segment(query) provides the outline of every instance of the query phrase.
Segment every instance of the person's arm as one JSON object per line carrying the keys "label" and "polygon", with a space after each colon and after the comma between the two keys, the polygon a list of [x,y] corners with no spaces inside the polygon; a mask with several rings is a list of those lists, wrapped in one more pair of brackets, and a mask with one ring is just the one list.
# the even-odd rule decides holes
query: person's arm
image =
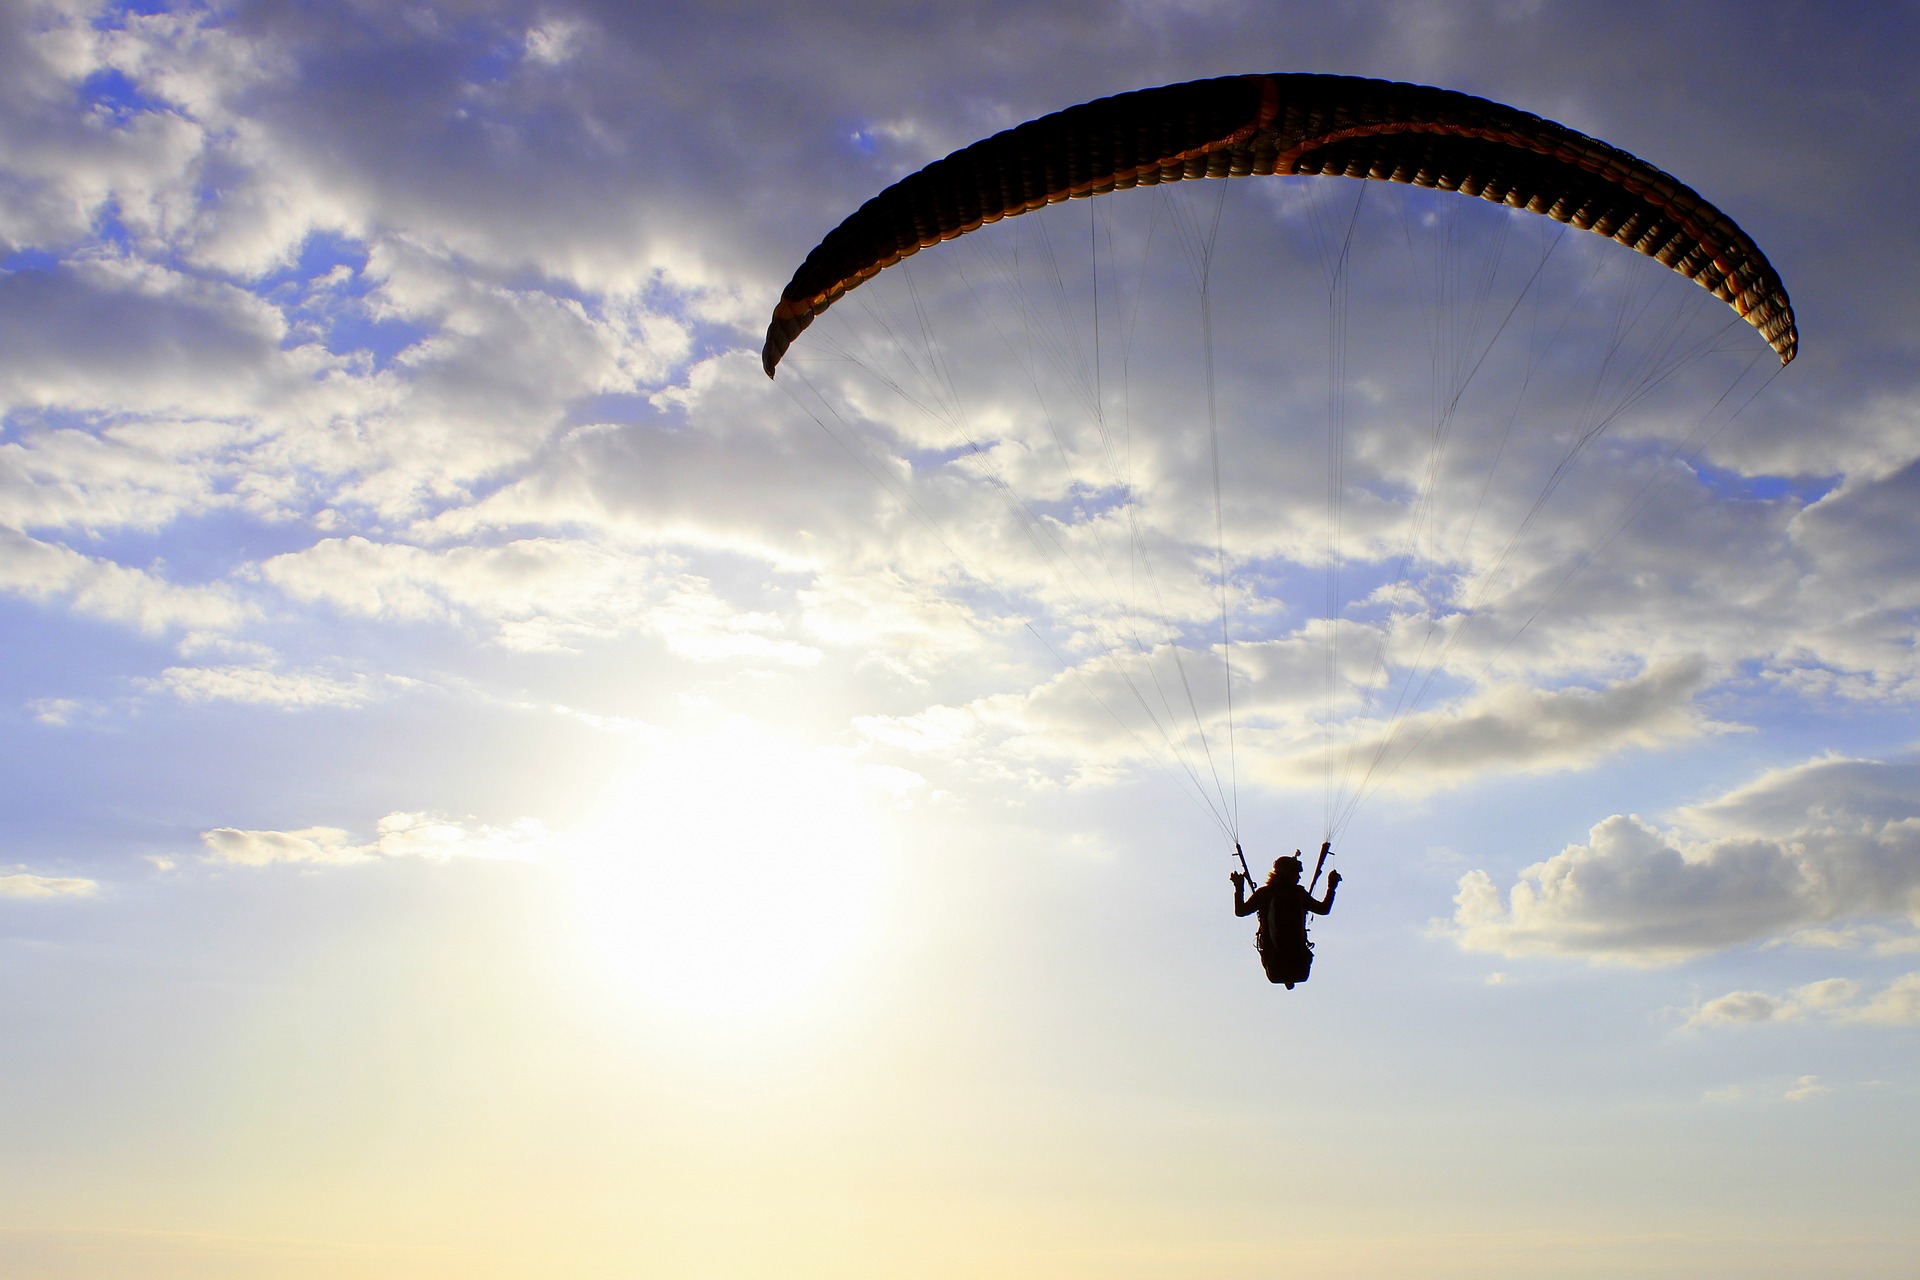
{"label": "person's arm", "polygon": [[1236,871],[1229,874],[1234,886],[1234,905],[1236,917],[1244,917],[1257,911],[1265,890],[1265,886],[1256,887],[1250,895],[1244,894],[1248,877]]}
{"label": "person's arm", "polygon": [[1230,872],[1230,879],[1234,885],[1235,897],[1234,901],[1236,917],[1242,917],[1257,909],[1256,905],[1243,899],[1244,890],[1249,877],[1246,873],[1246,864],[1243,850],[1236,839],[1235,844],[1235,853],[1243,870]]}
{"label": "person's arm", "polygon": [[1328,888],[1324,900],[1315,901],[1310,895],[1306,895],[1308,909],[1315,914],[1325,915],[1329,914],[1334,903],[1336,891],[1342,877],[1338,869],[1328,873]]}

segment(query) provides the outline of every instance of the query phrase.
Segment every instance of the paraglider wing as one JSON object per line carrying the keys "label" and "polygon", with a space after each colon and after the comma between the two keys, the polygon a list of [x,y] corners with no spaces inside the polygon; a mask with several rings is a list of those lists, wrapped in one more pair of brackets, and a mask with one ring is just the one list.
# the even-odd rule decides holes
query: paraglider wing
{"label": "paraglider wing", "polygon": [[1796,354],[1797,336],[1791,305],[1780,279],[1754,242],[1732,221],[1680,181],[1625,152],[1535,115],[1457,92],[1370,79],[1309,73],[1217,78],[1131,92],[1069,108],[977,142],[889,186],[827,235],[795,273],[774,312],[763,349],[763,366],[771,378],[788,347],[815,317],[852,288],[915,252],[1004,218],[1070,199],[1184,179],[1277,174],[1360,177],[1453,191],[1525,209],[1608,237],[1685,275],[1730,304],[1787,364]]}

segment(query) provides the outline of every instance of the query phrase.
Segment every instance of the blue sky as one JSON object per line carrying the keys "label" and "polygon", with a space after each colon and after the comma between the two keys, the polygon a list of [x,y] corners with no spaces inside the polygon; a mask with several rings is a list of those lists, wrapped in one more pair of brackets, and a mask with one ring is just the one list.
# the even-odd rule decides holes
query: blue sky
{"label": "blue sky", "polygon": [[[1903,1275],[1911,1263],[1920,978],[1916,350],[1910,6],[1433,4],[657,5],[542,3],[115,5],[19,0],[0,13],[0,738],[0,957],[4,957],[0,1270],[44,1276],[1206,1275]],[[1681,176],[1763,245],[1795,299],[1802,355],[1774,380],[1756,363],[1730,420],[1712,404],[1759,340],[1689,368],[1672,402],[1622,417],[1531,518],[1593,363],[1527,385],[1527,432],[1495,449],[1516,376],[1498,356],[1443,454],[1426,454],[1426,330],[1400,246],[1457,231],[1465,280],[1506,215],[1476,202],[1250,181],[1087,201],[994,227],[881,275],[803,336],[775,384],[758,369],[765,317],[810,245],[887,182],[997,129],[1104,93],[1244,71],[1323,71],[1436,84],[1516,105],[1607,140]],[[1381,627],[1401,664],[1499,566],[1396,741],[1420,743],[1339,827],[1344,888],[1307,987],[1270,989],[1228,907],[1223,810],[1258,861],[1319,840],[1337,803],[1323,761],[1392,727],[1361,695]],[[1710,333],[1725,309],[1687,283],[1534,219],[1502,263],[1557,245],[1538,309],[1582,332],[1641,299]],[[1349,280],[1338,690],[1328,711],[1325,277],[1313,241],[1352,219],[1371,254]],[[1022,363],[1009,336],[1044,251],[1075,311],[1032,340],[1089,343],[1086,243],[1105,255],[1100,421],[1075,408],[1075,364]],[[1215,211],[1216,420],[1199,408],[1192,275],[1169,233]],[[954,402],[929,415],[897,401],[918,333],[882,322],[930,299]],[[1150,593],[1073,581],[1083,565],[1153,564]],[[1129,289],[1164,302],[1115,379]],[[1434,478],[1429,543],[1410,543],[1424,475]],[[1233,783],[1180,781],[1227,746]],[[1215,557],[1231,562],[1225,654]]]}

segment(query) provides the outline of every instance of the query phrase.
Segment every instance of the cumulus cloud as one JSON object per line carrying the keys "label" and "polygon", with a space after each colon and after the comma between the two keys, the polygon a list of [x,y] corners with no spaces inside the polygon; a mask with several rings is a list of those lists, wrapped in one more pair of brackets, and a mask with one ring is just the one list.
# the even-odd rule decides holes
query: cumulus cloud
{"label": "cumulus cloud", "polygon": [[98,883],[91,879],[75,877],[51,877],[18,870],[0,875],[0,898],[42,899],[91,896],[98,891]]}
{"label": "cumulus cloud", "polygon": [[287,831],[217,828],[201,834],[210,861],[253,866],[281,863],[349,864],[396,857],[423,857],[438,860],[465,857],[511,860],[534,860],[541,856],[546,835],[540,822],[528,818],[506,827],[496,827],[470,819],[460,820],[422,813],[394,812],[378,820],[373,840],[358,843],[342,828],[318,827]]}
{"label": "cumulus cloud", "polygon": [[[1454,917],[1444,928],[1465,948],[1506,955],[1562,954],[1630,964],[1657,964],[1820,927],[1896,916],[1920,924],[1920,763],[1826,758],[1772,772],[1715,800],[1682,811],[1675,829],[1663,832],[1634,815],[1615,815],[1592,827],[1588,840],[1524,869],[1504,899],[1486,871],[1470,871],[1459,883]],[[1722,1011],[1729,1019],[1761,1005],[1737,1001]]]}

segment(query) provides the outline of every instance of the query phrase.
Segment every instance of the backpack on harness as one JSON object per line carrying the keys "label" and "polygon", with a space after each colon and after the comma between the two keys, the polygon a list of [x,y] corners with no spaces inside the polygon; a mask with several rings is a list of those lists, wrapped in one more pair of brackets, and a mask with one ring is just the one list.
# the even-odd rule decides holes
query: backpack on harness
{"label": "backpack on harness", "polygon": [[1285,940],[1275,936],[1270,924],[1270,913],[1262,912],[1255,938],[1256,947],[1269,982],[1291,986],[1308,979],[1314,956],[1313,943],[1303,936],[1295,940]]}

